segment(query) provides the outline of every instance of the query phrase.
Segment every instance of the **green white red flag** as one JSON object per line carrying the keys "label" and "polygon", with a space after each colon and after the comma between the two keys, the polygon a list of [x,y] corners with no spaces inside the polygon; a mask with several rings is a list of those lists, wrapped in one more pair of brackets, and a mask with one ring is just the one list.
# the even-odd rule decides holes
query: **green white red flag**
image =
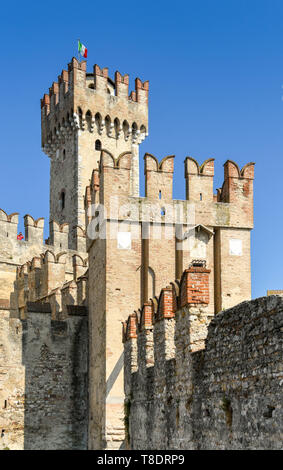
{"label": "green white red flag", "polygon": [[78,41],[78,51],[81,55],[82,56],[85,58],[87,58],[87,50],[86,46],[81,43],[79,39]]}

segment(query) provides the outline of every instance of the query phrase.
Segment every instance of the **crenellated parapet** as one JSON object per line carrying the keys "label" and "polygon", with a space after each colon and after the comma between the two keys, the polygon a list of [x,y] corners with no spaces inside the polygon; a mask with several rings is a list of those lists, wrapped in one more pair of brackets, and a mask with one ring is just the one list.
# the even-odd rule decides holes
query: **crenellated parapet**
{"label": "crenellated parapet", "polygon": [[[87,259],[83,259],[80,255],[73,255],[72,260],[72,266],[68,266],[68,252],[63,252],[56,254],[48,249],[46,252],[17,268],[16,287],[17,306],[21,317],[23,317],[26,309],[27,302],[37,302],[50,303],[52,312],[53,319],[66,316],[68,312],[68,306],[86,305],[87,293]],[[70,271],[72,268],[72,279],[70,279]]]}
{"label": "crenellated parapet", "polygon": [[[43,251],[43,247],[47,245],[57,252],[70,249],[69,234],[69,224],[59,224],[55,221],[51,221],[49,225],[49,236],[47,240],[44,240],[44,218],[35,219],[29,214],[24,215],[24,234],[23,239],[17,239],[19,231],[19,213],[8,214],[2,209],[0,209],[0,255],[1,261],[10,260],[21,263],[21,259],[25,258],[25,252],[29,259],[36,250],[39,253]],[[77,226],[74,231],[74,242],[75,248],[72,250],[82,253],[86,252],[85,243],[86,235],[83,227]]]}
{"label": "crenellated parapet", "polygon": [[64,250],[69,248],[68,247],[69,225],[69,224],[65,223],[63,224],[59,224],[55,221],[50,221],[49,224],[49,244],[55,246],[57,246]]}
{"label": "crenellated parapet", "polygon": [[7,238],[15,236],[16,237],[17,235],[18,219],[18,213],[7,214],[3,209],[0,209],[0,237]]}
{"label": "crenellated parapet", "polygon": [[43,297],[47,296],[49,292],[63,284],[65,280],[65,267],[67,255],[66,251],[55,255],[52,251],[48,250],[42,255],[41,260],[42,273],[41,282],[41,296]]}
{"label": "crenellated parapet", "polygon": [[130,424],[131,448],[161,448],[168,448],[168,443],[165,439],[160,444],[160,435],[171,436],[168,422],[176,412],[175,403],[182,401],[182,387],[192,387],[190,356],[193,351],[203,351],[208,325],[213,317],[209,312],[205,291],[208,290],[210,270],[198,267],[192,267],[184,271],[181,281],[176,281],[161,290],[159,297],[151,300],[143,305],[140,311],[129,316],[127,321],[123,325],[125,398],[126,403],[131,402],[132,415],[130,417]]}
{"label": "crenellated parapet", "polygon": [[[170,210],[177,211],[183,214],[181,222],[186,223],[186,215],[190,206],[194,208],[194,223],[203,225],[207,227],[230,227],[250,229],[253,227],[253,193],[254,163],[249,163],[240,171],[237,165],[228,160],[224,165],[224,182],[222,188],[215,195],[213,191],[214,175],[214,159],[208,159],[201,165],[191,157],[186,158],[185,165],[186,201],[173,199],[174,156],[166,156],[160,161],[153,155],[146,153],[144,157],[145,191],[145,198],[137,197],[132,190],[132,172],[133,152],[125,152],[116,156],[106,150],[101,150],[99,167],[93,171],[90,180],[90,185],[86,187],[85,195],[86,225],[92,220],[90,206],[101,203],[106,207],[113,196],[119,197],[120,204],[136,205],[136,210],[132,211],[137,219],[142,220],[142,209],[145,205],[160,206],[159,213],[166,213],[166,205]],[[157,213],[154,220],[158,220]]]}
{"label": "crenellated parapet", "polygon": [[202,308],[207,317],[212,317],[207,308],[209,301],[209,277],[211,270],[203,267],[193,266],[185,270],[180,280],[174,282],[162,289],[159,296],[144,303],[140,310],[130,315],[127,320],[123,323],[123,342],[125,343],[129,340],[138,340],[139,336],[144,334],[144,332],[149,330],[154,331],[154,344],[152,344],[152,351],[158,351],[154,356],[154,364],[160,360],[160,347],[154,348],[156,342],[169,342],[164,347],[164,360],[174,356],[174,348],[172,345],[174,341],[175,324],[176,316],[181,309],[189,306],[194,309]]}
{"label": "crenellated parapet", "polygon": [[18,213],[7,214],[4,210],[0,210],[0,303],[7,305],[13,315],[17,316],[18,309],[23,312],[27,300],[34,301],[45,296],[52,290],[73,279],[77,279],[87,271],[86,251],[86,239],[85,230],[81,227],[76,227],[74,241],[71,249],[69,249],[69,224],[59,224],[55,221],[50,221],[50,237],[44,241],[44,219],[40,218],[36,220],[29,214],[24,215],[24,235],[19,236],[19,218]]}
{"label": "crenellated parapet", "polygon": [[86,73],[86,61],[80,62],[74,57],[66,70],[63,70],[57,81],[53,83],[49,90],[49,94],[45,94],[41,102],[42,130],[42,148],[49,156],[54,157],[61,142],[78,130],[92,133],[98,137],[104,134],[110,137],[127,141],[129,138],[141,141],[147,135],[148,123],[148,92],[149,88],[148,81],[143,83],[138,77],[135,82],[135,91],[128,94],[129,76],[116,72],[114,81],[108,77],[108,68],[100,68],[96,63],[93,68],[93,73]]}
{"label": "crenellated parapet", "polygon": [[[177,311],[174,316],[174,327],[170,330],[170,320],[163,316],[155,325],[152,321],[154,313],[150,302],[144,305],[142,310],[148,314],[147,337],[139,326],[138,315],[131,315],[124,325],[123,339],[124,343],[125,409],[129,411],[127,415],[128,445],[131,450],[178,449],[195,450],[206,449],[262,449],[281,448],[280,433],[281,424],[280,405],[280,385],[282,378],[281,369],[283,346],[278,324],[282,323],[282,296],[265,297],[241,303],[212,317],[207,315],[206,303],[198,304],[196,298],[192,304],[192,293],[188,295],[186,303],[180,301],[180,292]],[[180,291],[187,292],[188,284],[186,278],[189,274],[183,273]],[[168,296],[167,308],[172,309],[173,303]],[[272,372],[266,373],[266,363],[272,366]],[[148,359],[154,355],[154,363]],[[260,429],[254,424],[261,422]],[[201,293],[198,301],[203,302]],[[242,429],[239,435],[239,421]],[[261,341],[264,336],[264,349]],[[273,425],[270,429],[270,418]]]}
{"label": "crenellated parapet", "polygon": [[196,160],[191,157],[186,157],[185,162],[185,169],[186,191],[186,199],[192,201],[196,202],[200,201],[213,201],[213,189],[214,167],[214,159],[212,158],[208,159],[200,166]]}
{"label": "crenellated parapet", "polygon": [[[15,300],[13,297],[14,284],[16,277],[16,270],[26,262],[42,251],[44,246],[43,239],[44,220],[42,218],[35,220],[29,214],[24,217],[25,234],[26,239],[22,233],[18,239],[19,229],[18,225],[19,221],[18,214],[14,213],[9,215],[4,211],[0,209],[0,300],[5,301],[12,310],[15,306]],[[20,303],[24,302],[26,292],[28,288],[27,281],[27,276],[28,264],[25,268],[21,268],[21,280],[23,287]]]}
{"label": "crenellated parapet", "polygon": [[41,245],[43,244],[44,219],[45,218],[40,218],[36,220],[30,215],[28,214],[24,216],[25,236],[25,240],[29,242],[34,243]]}
{"label": "crenellated parapet", "polygon": [[[184,271],[182,277],[161,290],[160,295],[143,304],[142,308],[130,315],[123,325],[125,413],[129,449],[133,450],[174,449],[221,449],[280,448],[279,430],[281,425],[280,416],[280,388],[283,345],[278,325],[282,323],[282,297],[271,296],[243,302],[216,315],[209,313],[207,294],[211,272],[203,266],[192,265]],[[251,431],[250,422],[257,423],[261,418],[261,427]],[[266,363],[272,364],[272,373],[266,373]],[[274,430],[270,431],[270,424],[267,418],[272,419]],[[240,436],[238,422],[242,423]],[[262,337],[265,345],[262,349]]]}
{"label": "crenellated parapet", "polygon": [[131,193],[131,170],[132,156],[131,152],[124,152],[116,158],[109,152],[104,149],[101,153],[99,178],[100,184],[99,189],[100,203],[106,202],[113,195],[119,196],[121,199],[127,199]]}
{"label": "crenellated parapet", "polygon": [[154,199],[161,199],[165,201],[172,200],[173,196],[173,184],[174,162],[174,156],[167,156],[162,159],[160,163],[158,161],[156,157],[150,154],[146,153],[144,157],[145,189],[145,193],[146,197]]}
{"label": "crenellated parapet", "polygon": [[224,165],[224,182],[222,187],[219,193],[219,198],[220,202],[224,202],[233,203],[242,200],[249,203],[252,208],[253,200],[253,189],[254,171],[254,167],[255,163],[251,162],[245,165],[241,170],[236,163],[228,159]]}

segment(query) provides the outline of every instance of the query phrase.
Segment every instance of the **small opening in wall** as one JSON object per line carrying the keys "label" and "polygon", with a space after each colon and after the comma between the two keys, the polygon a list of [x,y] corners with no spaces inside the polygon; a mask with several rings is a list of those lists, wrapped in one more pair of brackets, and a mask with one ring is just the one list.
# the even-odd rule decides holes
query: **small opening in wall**
{"label": "small opening in wall", "polygon": [[9,237],[9,233],[7,231],[7,237]]}
{"label": "small opening in wall", "polygon": [[3,438],[4,437],[5,429],[2,429],[1,434],[1,438]]}
{"label": "small opening in wall", "polygon": [[94,89],[94,84],[92,83],[91,82],[88,86],[88,88],[93,89]]}
{"label": "small opening in wall", "polygon": [[101,150],[101,142],[99,139],[95,141],[95,150]]}
{"label": "small opening in wall", "polygon": [[264,413],[263,414],[264,418],[268,418],[266,419],[272,418],[274,410],[275,410],[275,407],[270,405],[268,405]]}
{"label": "small opening in wall", "polygon": [[60,195],[60,207],[62,211],[65,207],[65,193],[63,190]]}
{"label": "small opening in wall", "polygon": [[4,400],[4,404],[3,409],[6,409],[7,407],[7,400]]}
{"label": "small opening in wall", "polygon": [[161,216],[165,216],[165,208],[161,208]]}
{"label": "small opening in wall", "polygon": [[65,160],[66,156],[66,152],[64,148],[63,150],[63,160]]}
{"label": "small opening in wall", "polygon": [[200,193],[200,201],[202,201],[203,195],[202,197],[202,193]]}
{"label": "small opening in wall", "polygon": [[201,260],[192,260],[192,262],[191,262],[189,267],[201,267],[205,268],[206,266],[206,260],[205,260],[199,259]]}
{"label": "small opening in wall", "polygon": [[162,197],[162,193],[160,189],[159,191],[159,199],[163,198]]}

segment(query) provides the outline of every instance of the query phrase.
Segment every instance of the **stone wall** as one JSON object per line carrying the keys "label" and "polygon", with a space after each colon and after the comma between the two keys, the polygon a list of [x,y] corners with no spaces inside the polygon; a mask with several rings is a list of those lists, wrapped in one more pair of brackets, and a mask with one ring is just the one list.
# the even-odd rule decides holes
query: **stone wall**
{"label": "stone wall", "polygon": [[58,276],[53,274],[53,281],[44,284],[49,291],[52,283],[54,287],[60,286],[84,273],[86,269],[86,243],[85,232],[79,227],[77,227],[76,245],[76,250],[69,249],[69,243],[68,239],[69,231],[69,224],[60,225],[55,221],[50,221],[49,225],[50,231],[50,237],[44,242],[43,234],[44,228],[44,219],[42,218],[35,220],[28,214],[24,217],[25,231],[25,239],[21,241],[17,239],[19,218],[17,213],[8,215],[4,210],[0,209],[0,305],[10,306],[11,309],[15,311],[19,306],[16,290],[17,290],[17,274],[20,267],[23,272],[25,279],[22,286],[30,300],[36,300],[45,295],[43,287],[43,279],[39,280],[37,287],[35,282],[28,283],[28,272],[35,271],[44,260],[46,252],[52,252],[55,258],[61,257],[60,265],[64,261],[64,271],[63,276]]}
{"label": "stone wall", "polygon": [[0,368],[0,449],[12,449],[16,450],[24,448],[24,405],[25,383],[25,370],[22,360],[22,350],[23,326],[21,321],[17,318],[11,318],[9,308],[4,308],[1,305],[0,314],[0,358],[1,356]]}
{"label": "stone wall", "polygon": [[[157,304],[147,302],[138,314],[132,314],[124,325],[123,334],[124,341],[125,413],[126,431],[131,449],[282,449],[283,423],[282,395],[283,375],[283,297],[271,296],[245,302],[211,317],[203,300],[202,286],[198,286],[200,303],[192,302],[190,290],[196,287],[192,283],[192,275],[187,271],[180,283],[163,290]],[[204,279],[203,286],[209,282]],[[163,300],[166,291],[166,301]]]}
{"label": "stone wall", "polygon": [[68,224],[60,225],[54,221],[50,221],[50,238],[43,244],[43,219],[34,220],[30,215],[25,215],[25,241],[17,241],[18,221],[18,214],[7,214],[0,209],[0,429],[0,449],[52,449],[87,448],[88,396],[88,327],[86,314],[87,310],[87,262],[85,250],[85,233],[80,233],[77,238],[78,251],[69,249],[68,235],[69,229]]}
{"label": "stone wall", "polygon": [[0,310],[0,340],[1,356],[0,379],[0,424],[1,430],[0,449],[87,449],[88,397],[88,327],[85,307],[69,306],[67,319],[61,321],[51,320],[51,305],[47,303],[27,302],[25,320],[10,317],[7,310]]}

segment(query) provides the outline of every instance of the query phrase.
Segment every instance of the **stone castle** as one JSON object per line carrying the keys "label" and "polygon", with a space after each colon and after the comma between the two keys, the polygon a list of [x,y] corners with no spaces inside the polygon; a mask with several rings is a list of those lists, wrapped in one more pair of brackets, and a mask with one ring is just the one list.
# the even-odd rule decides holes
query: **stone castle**
{"label": "stone castle", "polygon": [[[50,215],[48,240],[43,240],[44,220],[25,215],[25,240],[17,240],[18,213],[0,213],[0,448],[22,449],[122,449],[129,445],[129,423],[134,430],[134,423],[125,412],[129,399],[131,375],[135,368],[127,347],[128,339],[136,339],[138,334],[128,335],[126,320],[131,312],[147,305],[151,312],[151,335],[153,330],[152,320],[159,307],[157,295],[165,285],[172,296],[188,276],[196,276],[199,287],[193,282],[189,283],[180,308],[205,304],[205,315],[200,321],[199,345],[203,345],[208,325],[217,313],[250,299],[251,293],[250,269],[250,233],[253,226],[253,191],[254,163],[249,163],[241,169],[230,159],[224,164],[224,182],[222,188],[213,193],[214,159],[208,159],[201,165],[190,156],[185,159],[186,200],[174,200],[172,194],[174,156],[167,156],[160,161],[148,152],[144,155],[145,197],[140,196],[139,146],[148,134],[148,103],[149,83],[136,78],[134,91],[129,94],[129,76],[116,72],[114,81],[108,77],[108,69],[95,65],[91,74],[86,71],[86,62],[73,58],[41,101],[42,147],[50,159]],[[121,323],[124,323],[126,408],[124,402],[123,345],[121,339]],[[135,325],[141,321],[135,313]],[[135,448],[138,437],[130,443]],[[143,445],[150,445],[143,436]]]}

